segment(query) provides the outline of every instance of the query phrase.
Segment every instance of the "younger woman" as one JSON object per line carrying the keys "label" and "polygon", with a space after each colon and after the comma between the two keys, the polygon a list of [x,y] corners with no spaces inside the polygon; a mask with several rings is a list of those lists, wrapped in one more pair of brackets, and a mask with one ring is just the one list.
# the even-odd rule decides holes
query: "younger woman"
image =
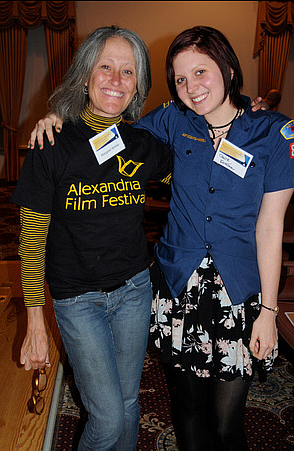
{"label": "younger woman", "polygon": [[281,264],[281,250],[284,215],[294,187],[294,122],[280,113],[263,111],[251,112],[249,99],[240,95],[243,79],[237,56],[223,34],[209,27],[196,27],[183,32],[173,41],[168,52],[166,64],[168,85],[174,101],[163,105],[139,121],[138,126],[148,129],[157,137],[172,147],[174,154],[172,193],[168,223],[156,250],[158,266],[154,266],[151,273],[155,295],[151,333],[167,361],[171,361],[174,367],[179,396],[178,413],[182,443],[185,451],[208,450],[211,426],[215,440],[215,450],[247,450],[246,438],[242,428],[248,389],[253,375],[255,358],[264,362],[264,366],[269,370],[276,354],[277,332],[276,326],[277,298]]}

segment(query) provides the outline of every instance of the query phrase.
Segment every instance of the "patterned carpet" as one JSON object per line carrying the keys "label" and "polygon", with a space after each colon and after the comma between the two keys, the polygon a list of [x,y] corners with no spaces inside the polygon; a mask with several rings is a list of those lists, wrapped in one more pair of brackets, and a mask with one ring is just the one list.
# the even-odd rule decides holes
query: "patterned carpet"
{"label": "patterned carpet", "polygon": [[[245,420],[245,430],[247,434],[249,450],[294,450],[294,399],[293,395],[294,379],[293,367],[284,356],[280,356],[272,373],[265,382],[260,382],[257,374],[252,384],[248,397]],[[149,348],[146,357],[141,382],[140,397],[141,413],[139,437],[137,451],[166,450],[181,450],[177,445],[172,418],[172,404],[167,382],[169,372],[164,370],[160,362],[160,357],[157,351]],[[66,382],[60,406],[56,432],[55,446],[54,450],[74,450],[85,421],[86,415],[84,411],[74,384],[72,373],[68,367],[66,377]],[[173,389],[171,385],[171,394]]]}
{"label": "patterned carpet", "polygon": [[[293,354],[285,343],[281,340],[280,355],[275,364],[274,370],[264,382],[260,382],[257,374],[254,380],[249,393],[244,424],[248,439],[249,451],[294,450],[294,385]],[[153,349],[147,350],[141,382],[140,397],[141,413],[139,437],[137,451],[177,450],[181,448],[176,444],[175,430],[173,424],[173,408],[172,397],[174,389],[168,368],[161,365],[159,353]],[[52,451],[58,451],[75,450],[87,416],[84,411],[74,384],[71,370],[69,366],[65,364],[65,379],[58,414]],[[0,189],[0,260],[14,260],[19,258],[17,254],[19,229],[18,207],[10,204],[9,199],[14,186],[4,184]],[[145,219],[144,224],[149,243],[150,256],[153,246],[157,239],[162,226],[157,221],[158,216],[147,213]]]}

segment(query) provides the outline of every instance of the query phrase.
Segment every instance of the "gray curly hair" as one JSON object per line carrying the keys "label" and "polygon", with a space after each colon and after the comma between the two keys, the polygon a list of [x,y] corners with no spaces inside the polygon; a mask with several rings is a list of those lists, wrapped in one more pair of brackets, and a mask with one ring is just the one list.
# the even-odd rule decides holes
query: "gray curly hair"
{"label": "gray curly hair", "polygon": [[128,121],[133,122],[138,120],[142,113],[143,106],[151,87],[151,75],[149,53],[146,45],[140,36],[130,30],[113,26],[109,27],[101,27],[92,32],[83,42],[77,51],[68,70],[64,76],[61,84],[50,96],[48,102],[50,110],[58,116],[64,121],[69,121],[76,122],[80,114],[87,104],[89,100],[88,96],[84,93],[85,82],[89,80],[91,74],[98,60],[100,54],[107,40],[112,37],[121,37],[128,41],[132,47],[136,64],[137,80],[137,92],[131,102],[122,114],[123,118]]}

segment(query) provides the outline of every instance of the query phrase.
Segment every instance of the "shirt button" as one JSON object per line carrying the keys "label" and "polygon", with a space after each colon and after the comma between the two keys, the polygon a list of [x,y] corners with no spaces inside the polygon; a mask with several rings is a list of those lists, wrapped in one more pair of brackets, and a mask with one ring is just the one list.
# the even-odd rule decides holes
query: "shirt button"
{"label": "shirt button", "polygon": [[192,153],[192,151],[191,150],[187,150],[186,153],[187,155],[191,155]]}
{"label": "shirt button", "polygon": [[209,188],[209,193],[213,194],[215,191],[216,190],[212,187]]}
{"label": "shirt button", "polygon": [[211,222],[212,221],[212,217],[211,216],[207,216],[206,219],[207,222]]}
{"label": "shirt button", "polygon": [[250,167],[253,167],[251,168],[255,167],[255,162],[251,162],[250,165]]}
{"label": "shirt button", "polygon": [[205,247],[207,250],[210,250],[212,246],[210,245],[212,244],[206,244]]}

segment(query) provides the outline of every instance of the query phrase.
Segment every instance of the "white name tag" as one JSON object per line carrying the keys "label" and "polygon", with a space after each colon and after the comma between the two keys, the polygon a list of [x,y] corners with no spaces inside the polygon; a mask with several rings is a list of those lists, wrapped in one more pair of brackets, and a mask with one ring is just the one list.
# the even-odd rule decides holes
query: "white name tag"
{"label": "white name tag", "polygon": [[90,144],[93,150],[95,156],[99,164],[101,164],[111,158],[125,148],[125,146],[119,133],[117,126],[115,124],[109,127],[102,132],[89,139]]}
{"label": "white name tag", "polygon": [[220,144],[217,150],[213,161],[229,170],[243,179],[254,156],[231,143],[224,138],[220,140]]}

